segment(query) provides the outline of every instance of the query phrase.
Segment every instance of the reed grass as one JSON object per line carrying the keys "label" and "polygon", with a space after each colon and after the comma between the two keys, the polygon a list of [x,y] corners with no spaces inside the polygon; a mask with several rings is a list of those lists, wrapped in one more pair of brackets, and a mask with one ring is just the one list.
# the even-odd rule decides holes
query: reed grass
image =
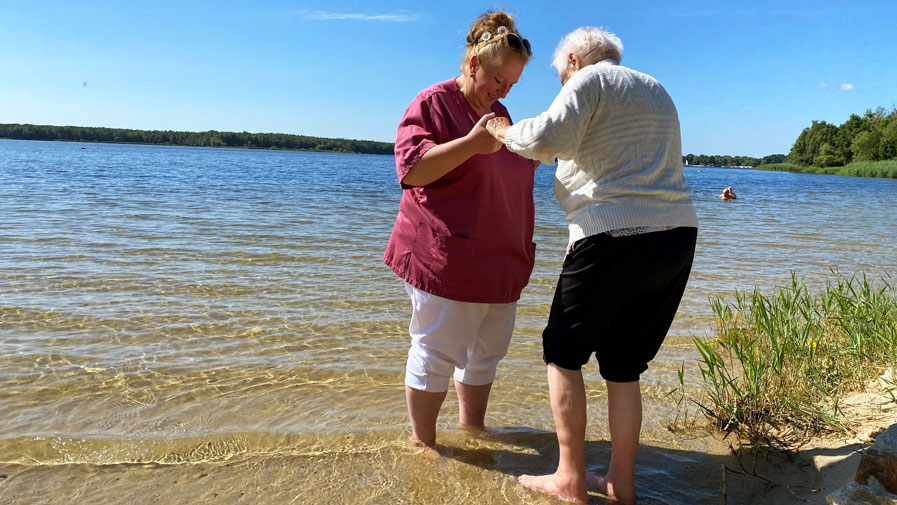
{"label": "reed grass", "polygon": [[862,177],[891,178],[897,178],[897,160],[888,160],[884,161],[868,161],[854,162],[845,166],[831,167],[802,166],[786,163],[760,165],[754,168],[758,170],[775,171],[781,171],[799,173],[810,173]]}
{"label": "reed grass", "polygon": [[854,162],[847,165],[840,170],[839,175],[866,177],[897,178],[897,160],[889,160],[887,161],[861,162]]}
{"label": "reed grass", "polygon": [[813,173],[806,170],[810,168],[817,170],[820,168],[818,167],[806,167],[789,163],[777,163],[773,164],[759,165],[755,167],[756,170],[773,171],[778,171],[798,173]]}
{"label": "reed grass", "polygon": [[[742,444],[788,449],[798,446],[813,436],[849,431],[839,408],[839,402],[846,393],[862,389],[869,381],[897,363],[897,300],[887,278],[878,283],[870,282],[864,274],[847,279],[833,271],[834,277],[820,294],[811,294],[802,280],[793,274],[790,285],[769,296],[757,291],[736,293],[734,301],[711,300],[718,330],[716,338],[707,340],[696,338],[694,342],[700,355],[697,363],[701,376],[701,390],[696,395],[686,391],[684,363],[679,372],[679,386],[673,392],[681,408],[693,405],[727,435],[735,434]],[[896,401],[892,387],[891,399]]]}

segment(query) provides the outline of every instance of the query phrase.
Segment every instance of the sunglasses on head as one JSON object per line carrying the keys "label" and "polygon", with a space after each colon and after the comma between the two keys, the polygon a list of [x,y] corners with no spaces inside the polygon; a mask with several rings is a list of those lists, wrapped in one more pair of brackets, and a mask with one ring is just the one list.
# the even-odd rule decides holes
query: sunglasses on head
{"label": "sunglasses on head", "polygon": [[512,50],[519,52],[525,51],[528,57],[532,55],[531,45],[529,41],[521,37],[504,26],[499,26],[494,37],[491,32],[485,31],[481,36],[478,43],[484,46],[503,38],[507,38],[508,43]]}
{"label": "sunglasses on head", "polygon": [[509,45],[514,51],[521,52],[525,50],[528,57],[532,55],[531,45],[528,39],[522,38],[516,34],[510,32],[506,37],[508,41]]}

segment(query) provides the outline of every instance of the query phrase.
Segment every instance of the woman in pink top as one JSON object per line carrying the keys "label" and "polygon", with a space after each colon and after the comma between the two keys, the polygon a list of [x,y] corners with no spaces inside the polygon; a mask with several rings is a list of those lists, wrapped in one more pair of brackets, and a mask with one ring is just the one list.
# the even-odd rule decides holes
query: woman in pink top
{"label": "woman in pink top", "polygon": [[403,190],[398,214],[383,260],[403,280],[412,303],[411,343],[406,370],[406,399],[414,438],[426,451],[435,449],[437,416],[453,375],[460,406],[460,425],[467,428],[482,429],[489,395],[498,361],[506,354],[513,328],[517,301],[533,268],[535,247],[532,240],[534,222],[533,187],[535,163],[508,151],[485,130],[485,122],[495,117],[510,117],[500,102],[518,80],[531,54],[529,42],[517,33],[513,19],[505,12],[486,12],[470,28],[459,77],[425,88],[411,103],[399,124],[395,146],[397,174]]}

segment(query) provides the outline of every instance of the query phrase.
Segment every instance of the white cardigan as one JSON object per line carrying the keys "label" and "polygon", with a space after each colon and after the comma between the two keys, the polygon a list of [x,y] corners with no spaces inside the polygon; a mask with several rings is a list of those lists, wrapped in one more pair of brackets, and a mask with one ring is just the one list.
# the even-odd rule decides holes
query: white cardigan
{"label": "white cardigan", "polygon": [[691,199],[692,191],[687,184],[683,172],[678,114],[670,97],[655,78],[619,65],[609,59],[578,70],[566,83],[547,111],[534,118],[522,120],[505,131],[505,145],[513,152],[551,165],[559,159],[555,181],[555,194],[569,221],[570,244],[582,238],[615,229],[639,227],[698,227],[698,221]]}

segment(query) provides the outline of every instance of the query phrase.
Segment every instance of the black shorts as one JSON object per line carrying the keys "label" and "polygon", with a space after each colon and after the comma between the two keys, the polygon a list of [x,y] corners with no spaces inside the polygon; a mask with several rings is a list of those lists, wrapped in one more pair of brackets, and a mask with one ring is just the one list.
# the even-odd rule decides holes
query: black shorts
{"label": "black shorts", "polygon": [[543,357],[546,363],[552,363],[564,369],[580,370],[594,351],[603,379],[615,382],[632,382],[638,380],[658,351],[673,321],[689,277],[695,250],[697,228],[680,227],[670,230],[615,237],[600,233],[577,241],[565,259],[554,297],[547,326],[543,333]]}

